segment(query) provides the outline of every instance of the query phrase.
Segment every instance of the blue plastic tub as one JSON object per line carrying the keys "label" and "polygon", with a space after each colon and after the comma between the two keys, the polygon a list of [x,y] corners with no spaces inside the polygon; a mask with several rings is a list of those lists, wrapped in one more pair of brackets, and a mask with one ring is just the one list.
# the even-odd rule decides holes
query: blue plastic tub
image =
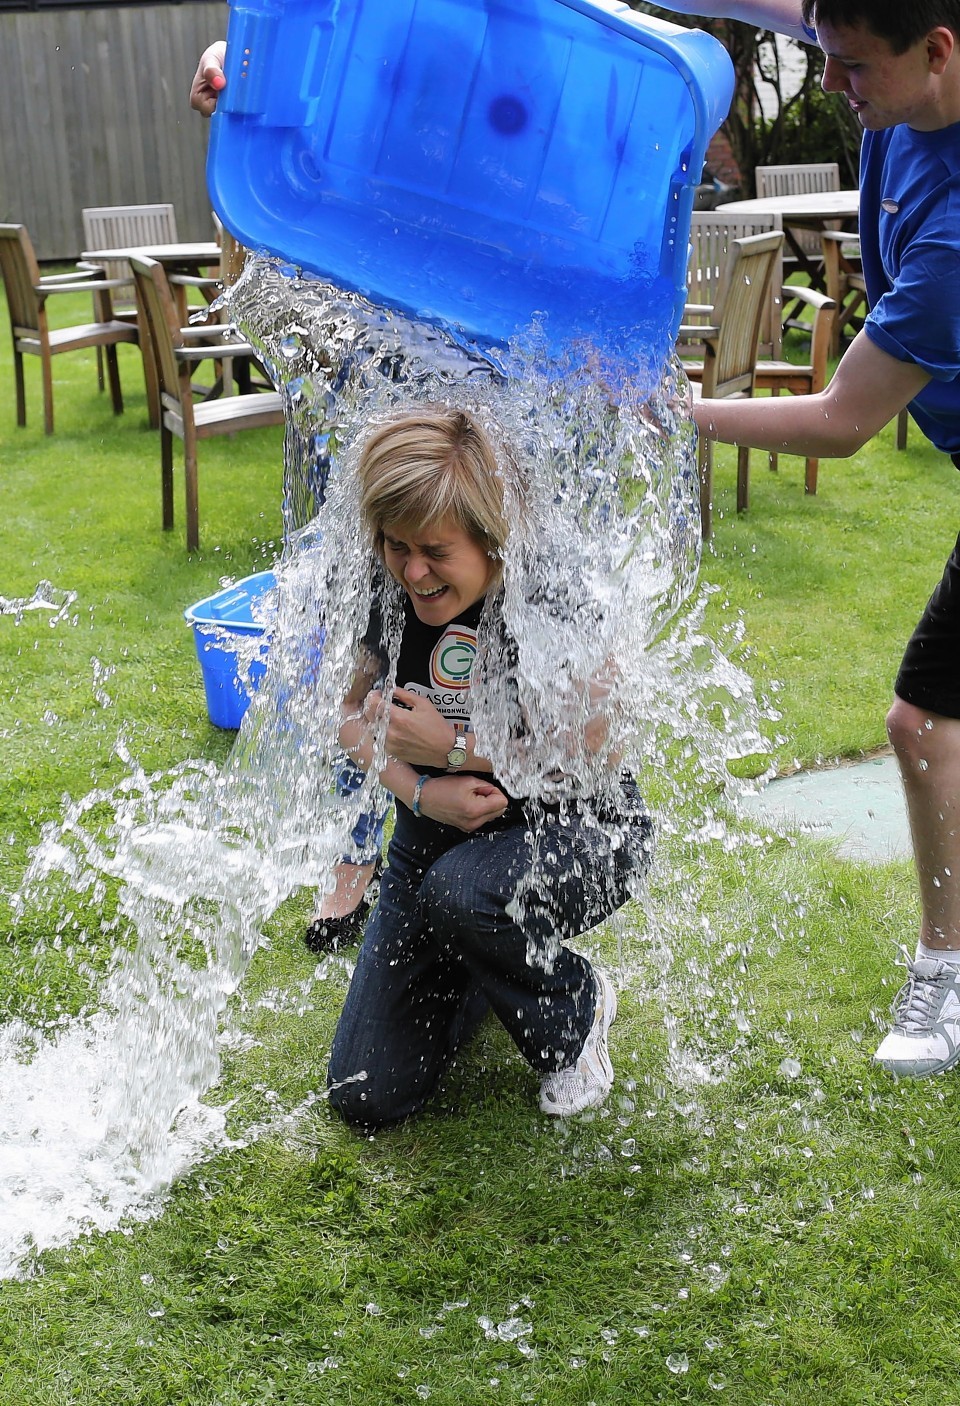
{"label": "blue plastic tub", "polygon": [[244,245],[273,254],[375,302],[442,325],[482,345],[502,345],[536,321],[549,357],[581,339],[635,362],[660,364],[674,340],[685,300],[690,216],[708,142],[726,115],[733,89],[733,65],[713,37],[634,12],[617,0],[231,0],[226,81],[213,122],[208,160],[210,197],[223,222]]}
{"label": "blue plastic tub", "polygon": [[[240,663],[237,645],[232,643],[230,637],[263,637],[265,626],[256,616],[255,606],[276,584],[273,572],[265,571],[247,577],[188,608],[183,615],[192,626],[196,651],[201,668],[209,719],[216,726],[227,729],[237,729],[250,703],[250,694],[240,674]],[[266,671],[267,646],[265,640],[249,669],[249,686],[255,689]]]}

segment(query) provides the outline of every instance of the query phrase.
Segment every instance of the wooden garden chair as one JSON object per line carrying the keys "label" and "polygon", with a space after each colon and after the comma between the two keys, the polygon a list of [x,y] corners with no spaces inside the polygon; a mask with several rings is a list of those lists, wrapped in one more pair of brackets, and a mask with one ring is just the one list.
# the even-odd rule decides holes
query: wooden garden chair
{"label": "wooden garden chair", "polygon": [[[794,285],[791,289],[792,295],[814,310],[811,334],[811,354],[809,363],[797,364],[783,360],[762,360],[757,361],[754,390],[769,390],[774,396],[785,390],[795,394],[814,394],[824,389],[827,382],[829,356],[837,310],[835,301],[818,290]],[[744,468],[738,476],[738,512],[749,507],[749,453]],[[805,461],[805,493],[815,494],[817,490],[819,459],[808,456]],[[776,471],[779,457],[772,452],[769,456],[770,469]]]}
{"label": "wooden garden chair", "polygon": [[[0,268],[5,286],[12,333],[16,390],[17,424],[22,427],[27,423],[23,356],[38,356],[41,360],[45,433],[53,434],[54,424],[52,358],[61,353],[94,347],[104,350],[114,413],[122,414],[123,406],[116,347],[123,342],[137,343],[137,327],[113,316],[110,298],[111,282],[96,271],[70,275],[41,277],[33,245],[24,224],[0,224]],[[46,305],[48,298],[56,293],[90,291],[98,297],[99,319],[52,330],[49,326]]]}
{"label": "wooden garden chair", "polygon": [[[703,398],[753,395],[760,333],[770,294],[770,285],[782,251],[783,231],[777,230],[730,241],[725,272],[713,309],[713,322],[706,325],[681,325],[677,342],[682,351],[683,344],[703,345],[703,361],[683,361],[685,371]],[[702,534],[706,539],[712,533],[713,443],[705,436],[698,437]],[[741,483],[748,483],[748,450],[738,449],[738,496]]]}
{"label": "wooden garden chair", "polygon": [[[104,249],[145,248],[152,245],[178,243],[175,209],[171,203],[149,204],[84,208],[81,212],[84,249]],[[117,281],[122,291],[113,298],[115,315],[136,323],[137,313],[136,296],[132,274],[127,260],[107,260],[99,264],[108,279]]]}
{"label": "wooden garden chair", "polygon": [[[129,248],[178,242],[175,208],[171,202],[135,205],[88,207],[81,210],[84,249]],[[95,264],[83,262],[79,267],[100,268],[113,285],[113,315],[119,319],[137,325],[137,305],[132,275],[127,260],[106,260]],[[157,393],[154,372],[148,357],[144,357],[144,371],[148,405],[155,405]],[[103,369],[102,358],[98,353],[98,373],[102,385]],[[100,310],[95,302],[95,311],[99,316]]]}
{"label": "wooden garden chair", "polygon": [[[187,290],[198,289],[208,303],[214,302],[224,290],[232,286],[242,274],[247,251],[214,214],[215,236],[220,249],[219,269],[217,275],[198,276],[168,273],[167,277],[176,301],[181,322],[187,321]],[[247,352],[235,364],[227,357],[218,369],[220,393],[229,395],[234,384],[242,392],[273,389],[264,368],[254,355],[252,347],[248,347]],[[229,320],[221,309],[207,315],[222,324]]]}
{"label": "wooden garden chair", "polygon": [[[762,198],[836,190],[840,189],[839,163],[835,162],[804,163],[758,166],[754,172],[757,198]],[[791,228],[786,231],[787,249],[784,264],[784,279],[797,270],[804,271],[802,266],[819,265],[823,257],[820,231]],[[795,285],[790,285],[789,294],[785,294],[785,305],[781,315],[784,327],[792,327],[809,335],[809,324],[800,317],[803,300],[794,299],[792,290]]]}
{"label": "wooden garden chair", "polygon": [[[861,329],[868,309],[867,295],[860,254],[859,234],[828,230],[821,233],[826,289],[837,305],[837,312],[832,339],[831,355],[835,357],[840,354],[842,342],[846,336],[853,336]],[[909,418],[908,412],[905,408],[897,415],[896,446],[898,450],[906,449]]]}
{"label": "wooden garden chair", "polygon": [[[757,198],[765,198],[840,189],[839,166],[836,162],[757,166],[754,173]],[[791,231],[790,239],[795,239],[808,255],[818,259],[822,256],[819,233],[814,230]]]}
{"label": "wooden garden chair", "polygon": [[183,440],[186,513],[186,541],[188,552],[199,548],[198,489],[198,442],[204,438],[284,423],[284,413],[280,393],[271,391],[196,401],[191,376],[198,362],[250,357],[254,349],[221,324],[181,327],[174,297],[162,266],[155,259],[130,259],[143,321],[150,333],[160,386],[160,404],[162,528],[169,530],[174,526],[173,476],[173,439]]}
{"label": "wooden garden chair", "polygon": [[[727,268],[731,240],[781,229],[780,216],[737,216],[732,212],[693,212],[690,231],[690,253],[687,271],[688,301],[682,319],[685,325],[712,324],[714,309]],[[782,281],[782,253],[775,267],[770,286],[770,298],[761,323],[760,342],[763,354],[775,357],[780,355],[782,340],[780,293]]]}

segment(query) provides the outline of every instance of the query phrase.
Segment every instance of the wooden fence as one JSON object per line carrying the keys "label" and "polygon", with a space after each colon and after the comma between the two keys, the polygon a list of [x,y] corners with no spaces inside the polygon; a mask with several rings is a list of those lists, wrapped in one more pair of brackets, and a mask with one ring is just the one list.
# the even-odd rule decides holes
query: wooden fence
{"label": "wooden fence", "polygon": [[204,172],[208,124],[188,107],[189,85],[203,47],[226,32],[227,5],[219,2],[0,12],[0,54],[3,76],[0,86],[0,221],[26,224],[41,260],[73,260],[82,248],[81,209],[90,206],[166,201],[175,204],[179,237],[192,241],[214,237]]}

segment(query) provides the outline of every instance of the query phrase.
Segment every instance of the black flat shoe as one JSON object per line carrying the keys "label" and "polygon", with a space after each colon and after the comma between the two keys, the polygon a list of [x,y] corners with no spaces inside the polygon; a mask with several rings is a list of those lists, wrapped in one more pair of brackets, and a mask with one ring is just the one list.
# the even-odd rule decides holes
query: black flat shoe
{"label": "black flat shoe", "polygon": [[309,922],[304,933],[304,942],[309,950],[316,953],[336,952],[340,947],[352,945],[361,935],[371,908],[369,901],[365,896],[353,911],[343,916],[323,917],[316,917]]}
{"label": "black flat shoe", "polygon": [[304,932],[304,942],[309,950],[319,954],[338,951],[341,947],[352,945],[360,939],[368,917],[377,897],[382,864],[382,859],[377,864],[362,898],[356,908],[346,915],[330,917],[315,917],[308,924]]}

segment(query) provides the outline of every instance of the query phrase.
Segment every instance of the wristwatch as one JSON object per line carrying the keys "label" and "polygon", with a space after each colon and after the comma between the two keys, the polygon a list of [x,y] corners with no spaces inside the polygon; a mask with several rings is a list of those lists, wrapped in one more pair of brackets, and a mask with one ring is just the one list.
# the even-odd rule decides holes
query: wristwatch
{"label": "wristwatch", "polygon": [[467,760],[467,728],[465,724],[458,722],[454,722],[455,737],[453,747],[447,754],[447,764],[448,770],[459,770]]}

